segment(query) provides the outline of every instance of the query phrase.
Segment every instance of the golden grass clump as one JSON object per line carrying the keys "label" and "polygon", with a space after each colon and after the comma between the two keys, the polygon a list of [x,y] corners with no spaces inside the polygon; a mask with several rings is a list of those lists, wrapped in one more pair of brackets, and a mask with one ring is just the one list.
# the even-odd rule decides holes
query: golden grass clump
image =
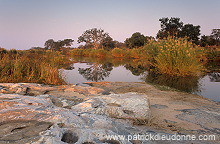
{"label": "golden grass clump", "polygon": [[60,76],[59,71],[59,67],[63,64],[67,62],[68,62],[68,60],[58,52],[54,52],[48,51],[42,53],[34,51],[20,51],[22,52],[18,52],[10,53],[9,52],[2,54],[0,54],[0,82],[12,82],[14,83],[19,82],[23,82],[40,83],[56,85],[63,84],[65,83],[63,79]]}
{"label": "golden grass clump", "polygon": [[199,49],[190,42],[185,38],[180,38],[174,39],[170,37],[167,38],[162,40],[157,41],[151,41],[147,46],[146,44],[145,48],[148,52],[149,58],[149,62],[150,60],[152,65],[156,68],[158,72],[162,74],[166,74],[176,76],[197,76],[203,69],[202,63],[201,63],[199,58],[198,57],[200,54]]}

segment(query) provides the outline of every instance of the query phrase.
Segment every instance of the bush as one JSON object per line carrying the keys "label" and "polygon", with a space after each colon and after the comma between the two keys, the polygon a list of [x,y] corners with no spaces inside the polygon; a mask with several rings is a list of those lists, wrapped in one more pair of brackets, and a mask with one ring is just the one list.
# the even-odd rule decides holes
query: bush
{"label": "bush", "polygon": [[103,49],[97,49],[96,52],[96,57],[97,57],[101,58],[106,57],[107,53],[107,51]]}
{"label": "bush", "polygon": [[114,48],[111,52],[112,56],[115,57],[120,58],[127,57],[125,56],[129,54],[126,52],[127,51],[119,48]]}
{"label": "bush", "polygon": [[81,49],[74,49],[70,51],[70,54],[73,56],[82,56],[83,54],[83,50]]}
{"label": "bush", "polygon": [[186,38],[182,38],[174,39],[170,37],[166,38],[168,39],[159,40],[158,42],[152,41],[147,45],[146,44],[145,48],[147,51],[149,56],[149,60],[153,66],[157,69],[159,73],[178,76],[187,76],[192,75],[190,76],[196,75],[200,72],[201,72],[203,68],[201,63],[198,58],[199,52],[198,52],[196,47],[193,47],[193,45],[190,41],[189,43]]}
{"label": "bush", "polygon": [[147,59],[148,57],[147,58],[147,53],[145,49],[143,47],[139,47],[141,48],[131,49],[129,55],[130,58],[141,59]]}

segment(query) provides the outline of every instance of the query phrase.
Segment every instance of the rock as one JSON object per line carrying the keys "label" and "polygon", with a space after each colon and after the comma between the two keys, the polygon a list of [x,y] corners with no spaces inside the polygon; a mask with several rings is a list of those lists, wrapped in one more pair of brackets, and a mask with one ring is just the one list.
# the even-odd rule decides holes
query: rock
{"label": "rock", "polygon": [[1,128],[0,135],[0,143],[15,143],[13,142],[26,143],[31,142],[30,138],[35,138],[33,139],[37,140],[40,138],[39,133],[48,129],[52,124],[53,123],[47,122],[43,122],[32,120],[27,121],[27,120],[20,121],[16,120],[12,121],[8,121],[0,124],[0,130]]}
{"label": "rock", "polygon": [[184,113],[182,113],[178,115],[177,114],[177,118],[199,125],[203,128],[212,132],[213,133],[215,133],[220,134],[220,124],[219,126],[220,118],[220,114],[219,112],[207,111],[200,109],[184,109],[180,111]]}
{"label": "rock", "polygon": [[0,86],[0,93],[7,93],[8,90],[4,87],[2,86]]}
{"label": "rock", "polygon": [[0,93],[11,94],[15,94],[13,93],[24,95],[28,95],[33,96],[47,94],[52,94],[56,95],[60,93],[60,94],[69,96],[70,95],[81,95],[85,96],[102,94],[104,91],[103,89],[94,87],[87,87],[72,85],[71,85],[51,86],[47,85],[31,83],[1,83],[0,86]]}
{"label": "rock", "polygon": [[89,87],[77,86],[70,86],[72,87],[68,87],[63,91],[68,92],[77,92],[84,95],[94,95],[97,94],[95,95],[99,94],[103,94],[101,93],[105,91],[104,90],[100,88],[93,87]]}
{"label": "rock", "polygon": [[[0,84],[0,144],[11,143],[49,144],[63,144],[67,143],[86,144],[97,144],[110,143],[121,144],[170,143],[215,143],[218,141],[143,141],[145,140],[130,141],[123,139],[116,140],[107,138],[107,136],[125,136],[139,134],[139,135],[152,134],[163,134],[170,135],[171,133],[188,134],[212,134],[216,135],[218,140],[219,130],[219,105],[192,95],[176,92],[160,91],[148,85],[141,83],[105,83],[101,86],[106,90],[72,85],[52,86],[44,85],[40,84],[24,83],[13,84],[13,83]],[[146,95],[136,93],[114,94],[109,93],[130,92],[128,91],[144,92]],[[163,132],[148,126],[146,122],[152,122],[156,127],[154,128],[163,130]],[[138,126],[134,125],[135,120],[147,125]],[[152,104],[152,111],[149,110],[149,98]],[[152,112],[153,117],[148,120]],[[129,122],[128,118],[134,120]],[[160,117],[154,117],[158,115]]]}
{"label": "rock", "polygon": [[13,94],[14,93],[24,95],[28,94],[31,95],[36,95],[45,94],[46,91],[54,89],[55,88],[50,87],[45,85],[45,86],[41,84],[27,83],[2,83],[1,82],[0,87],[4,87],[5,91],[1,93]]}
{"label": "rock", "polygon": [[1,89],[0,87],[1,91],[1,93],[13,93],[22,94],[22,95],[26,94],[27,88],[27,87],[20,83],[21,84],[6,83],[4,83],[0,85]]}
{"label": "rock", "polygon": [[159,109],[164,109],[169,107],[165,105],[155,104],[153,105],[151,105],[151,107]]}
{"label": "rock", "polygon": [[[86,143],[98,143],[111,142],[125,144],[132,144],[126,140],[107,140],[106,135],[125,135],[139,133],[143,133],[144,135],[146,129],[142,130],[131,125],[128,121],[117,119],[113,119],[108,117],[104,115],[99,115],[85,112],[80,114],[80,117],[76,112],[71,109],[67,109],[60,107],[55,106],[51,100],[50,95],[30,96],[26,96],[15,94],[0,94],[1,101],[0,105],[5,104],[0,110],[0,128],[5,130],[0,132],[0,143],[12,142],[17,143],[29,143],[38,144],[42,143],[53,144],[75,143],[79,144]],[[98,102],[93,104],[93,108],[99,107],[104,103]],[[116,104],[109,104],[112,106],[118,106],[122,103],[122,98],[117,100],[120,104],[114,103]],[[109,101],[109,102],[113,103],[112,98],[118,95],[112,96]],[[126,94],[131,97],[135,94]],[[129,101],[125,100],[124,103],[129,103]]]}
{"label": "rock", "polygon": [[104,115],[114,118],[125,119],[134,119],[146,120],[150,118],[150,113],[149,102],[146,95],[139,94],[135,93],[127,93],[123,94],[113,94],[105,96],[100,96],[92,98],[86,101],[72,107],[72,110],[81,113],[86,112],[95,114]]}

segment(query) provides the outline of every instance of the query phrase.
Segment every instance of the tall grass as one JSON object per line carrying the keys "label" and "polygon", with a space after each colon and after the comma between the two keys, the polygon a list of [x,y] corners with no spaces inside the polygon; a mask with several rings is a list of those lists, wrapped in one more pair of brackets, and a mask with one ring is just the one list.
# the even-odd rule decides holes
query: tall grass
{"label": "tall grass", "polygon": [[17,52],[17,51],[13,53],[8,52],[0,54],[0,82],[28,82],[50,84],[54,85],[65,84],[64,80],[60,77],[59,70],[60,66],[65,63],[69,60],[63,56],[58,52],[54,52],[48,51],[44,52],[34,51],[25,51]]}
{"label": "tall grass", "polygon": [[128,54],[125,50],[118,48],[114,48],[111,52],[112,56],[118,58],[123,58],[127,56]]}
{"label": "tall grass", "polygon": [[194,45],[185,38],[181,38],[175,39],[169,37],[166,39],[160,40],[156,42],[155,41],[151,41],[148,45],[145,46],[145,48],[148,52],[149,57],[149,61],[151,61],[151,64],[157,69],[159,73],[171,75],[176,76],[195,76],[199,74],[203,69],[203,67],[198,57],[200,54],[198,50],[199,48],[192,46]]}

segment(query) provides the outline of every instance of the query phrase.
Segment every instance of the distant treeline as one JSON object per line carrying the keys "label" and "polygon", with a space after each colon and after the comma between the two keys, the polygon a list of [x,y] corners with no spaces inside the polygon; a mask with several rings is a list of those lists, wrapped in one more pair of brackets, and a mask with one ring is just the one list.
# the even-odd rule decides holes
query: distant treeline
{"label": "distant treeline", "polygon": [[220,29],[213,29],[209,37],[204,35],[200,37],[200,26],[195,26],[192,24],[185,24],[179,20],[181,18],[162,18],[158,20],[161,22],[161,28],[158,32],[156,38],[151,36],[145,36],[139,32],[135,32],[131,37],[126,39],[123,43],[113,40],[108,33],[104,32],[104,30],[95,28],[87,30],[78,38],[77,42],[83,44],[76,48],[72,48],[74,40],[70,39],[67,39],[55,41],[52,39],[46,40],[44,48],[38,47],[34,47],[29,50],[24,51],[14,50],[7,50],[0,47],[0,82],[35,82],[51,84],[62,84],[65,82],[60,78],[59,70],[63,65],[72,63],[70,58],[77,56],[105,58],[137,59],[141,61],[145,61],[149,63],[151,69],[157,73],[170,75],[171,76],[198,76],[205,70],[204,63],[208,61],[220,61]]}
{"label": "distant treeline", "polygon": [[[169,36],[173,38],[182,38],[187,37],[187,40],[192,42],[193,44],[198,45],[203,47],[218,46],[220,45],[220,29],[212,29],[212,31],[210,35],[202,35],[201,37],[200,28],[202,28],[198,25],[189,24],[185,24],[179,19],[181,18],[170,17],[172,18],[163,18],[159,19],[161,27],[156,36],[157,37],[150,36],[146,36],[138,32],[133,33],[132,35],[123,42],[118,42],[120,41],[115,40],[106,32],[102,29],[93,28],[85,31],[80,37],[79,35],[77,42],[82,45],[79,45],[78,48],[89,49],[89,48],[94,49],[101,49],[110,50],[114,48],[123,48],[121,49],[129,48],[129,49],[142,47],[143,46],[148,43],[152,40],[157,40],[166,38]],[[73,44],[74,40],[72,39],[67,39],[55,41],[52,39],[50,39],[45,42],[45,46],[44,48],[38,47],[34,47],[31,49],[43,49],[60,50],[66,48],[70,48]]]}

